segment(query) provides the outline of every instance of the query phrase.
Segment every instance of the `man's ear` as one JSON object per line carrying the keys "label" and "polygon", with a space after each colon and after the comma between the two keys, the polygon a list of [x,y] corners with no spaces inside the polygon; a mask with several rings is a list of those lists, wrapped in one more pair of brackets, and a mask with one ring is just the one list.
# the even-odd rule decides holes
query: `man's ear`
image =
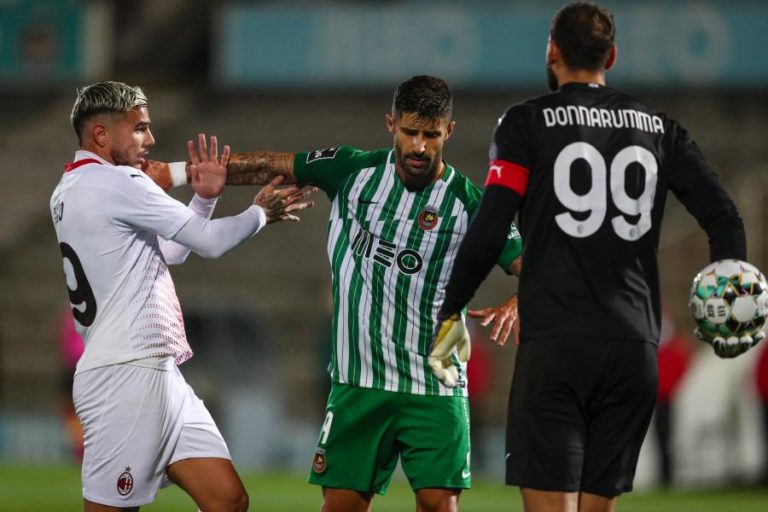
{"label": "man's ear", "polygon": [[108,128],[104,123],[98,122],[93,122],[90,127],[89,131],[94,142],[98,147],[102,148],[106,146],[109,142],[110,137]]}
{"label": "man's ear", "polygon": [[556,42],[549,37],[546,52],[546,60],[547,64],[552,65],[556,63],[560,58],[560,51],[558,46]]}
{"label": "man's ear", "polygon": [[394,118],[391,113],[386,113],[385,116],[387,129],[390,134],[393,135],[395,134],[395,125],[394,127],[395,122]]}
{"label": "man's ear", "polygon": [[456,122],[454,121],[450,121],[452,122],[449,122],[446,128],[446,140],[452,135]]}
{"label": "man's ear", "polygon": [[617,46],[614,44],[610,52],[605,65],[605,70],[609,70],[615,63],[617,58],[617,52],[618,54]]}

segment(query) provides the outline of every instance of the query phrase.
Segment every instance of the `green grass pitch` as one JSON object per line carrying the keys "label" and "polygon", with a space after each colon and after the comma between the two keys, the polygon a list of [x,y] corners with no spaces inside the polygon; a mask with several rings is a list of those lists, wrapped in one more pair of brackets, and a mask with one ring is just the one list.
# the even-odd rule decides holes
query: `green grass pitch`
{"label": "green grass pitch", "polygon": [[[73,466],[59,467],[0,465],[0,509],[4,512],[74,512],[82,510],[79,469]],[[716,489],[701,491],[638,492],[625,495],[620,499],[618,510],[622,512],[768,512],[768,488],[758,489]],[[320,510],[320,489],[306,483],[301,474],[245,473],[243,477],[251,500],[251,510],[262,512],[295,512]],[[478,480],[470,491],[463,493],[461,500],[461,512],[521,512],[518,490],[487,480]],[[378,512],[396,512],[414,510],[413,496],[405,479],[395,478],[386,496],[374,498],[373,511]],[[195,510],[193,502],[178,488],[172,487],[161,491],[155,503],[142,507],[142,511],[191,512]]]}

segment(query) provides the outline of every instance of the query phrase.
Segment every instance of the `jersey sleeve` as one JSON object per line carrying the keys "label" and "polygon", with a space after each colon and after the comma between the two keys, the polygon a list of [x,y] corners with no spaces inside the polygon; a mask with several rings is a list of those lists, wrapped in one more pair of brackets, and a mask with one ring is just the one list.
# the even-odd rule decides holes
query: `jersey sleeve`
{"label": "jersey sleeve", "polygon": [[[515,224],[511,222],[504,247],[500,256],[496,263],[505,273],[510,274],[511,263],[522,254],[523,244],[522,238]],[[464,181],[459,184],[464,189],[461,194],[465,199],[465,206],[470,218],[474,218],[477,212],[483,192],[483,191],[463,175],[461,177]]]}
{"label": "jersey sleeve", "polygon": [[715,261],[726,258],[745,260],[747,256],[746,237],[743,221],[734,202],[721,182],[715,169],[705,158],[686,130],[674,122],[668,122],[667,128],[671,138],[671,168],[668,173],[671,190],[707,233],[709,240],[710,261]]}
{"label": "jersey sleeve", "polygon": [[297,152],[294,159],[294,173],[299,184],[310,184],[318,187],[324,191],[329,197],[333,198],[340,187],[349,176],[364,168],[376,165],[384,161],[390,150],[385,149],[373,151],[364,151],[347,146],[334,147],[307,152]]}
{"label": "jersey sleeve", "polygon": [[514,260],[521,256],[523,245],[522,238],[515,224],[513,222],[510,226],[505,245],[497,264],[506,274],[511,274],[511,265]]}
{"label": "jersey sleeve", "polygon": [[732,215],[737,212],[736,207],[720,179],[713,165],[705,158],[700,149],[690,136],[687,130],[674,121],[669,120],[667,128],[670,135],[671,153],[671,160],[669,172],[670,188],[676,196],[704,229],[715,219],[724,215]]}
{"label": "jersey sleeve", "polygon": [[146,176],[139,179],[126,177],[125,182],[121,183],[119,188],[114,191],[110,207],[113,218],[117,221],[130,226],[151,232],[166,239],[171,239],[189,220],[195,213],[179,201],[166,194],[162,189]]}
{"label": "jersey sleeve", "polygon": [[494,132],[492,141],[489,151],[489,170],[485,185],[499,185],[513,190],[521,196],[525,195],[530,171],[534,167],[533,154],[531,147],[531,134],[533,130],[533,119],[535,112],[535,105],[525,103],[510,107],[499,120]]}

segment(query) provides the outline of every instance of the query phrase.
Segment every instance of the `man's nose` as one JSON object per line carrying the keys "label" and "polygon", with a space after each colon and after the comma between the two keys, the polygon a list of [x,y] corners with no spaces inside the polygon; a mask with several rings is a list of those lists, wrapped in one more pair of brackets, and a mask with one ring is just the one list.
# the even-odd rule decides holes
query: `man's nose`
{"label": "man's nose", "polygon": [[412,143],[414,151],[418,153],[423,153],[426,148],[426,141],[424,137],[420,135],[417,135],[413,137]]}

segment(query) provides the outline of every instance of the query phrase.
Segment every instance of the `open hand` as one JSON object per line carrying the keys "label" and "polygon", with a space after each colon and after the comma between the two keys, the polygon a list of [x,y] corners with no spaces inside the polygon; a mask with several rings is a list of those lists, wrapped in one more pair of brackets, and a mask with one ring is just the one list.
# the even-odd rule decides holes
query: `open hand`
{"label": "open hand", "polygon": [[318,190],[314,187],[306,187],[302,188],[294,185],[280,189],[276,188],[284,181],[284,175],[279,175],[268,184],[264,186],[254,198],[254,204],[263,208],[266,214],[268,224],[280,221],[298,222],[301,219],[293,213],[315,206],[313,201],[304,201],[302,200]]}
{"label": "open hand", "polygon": [[482,319],[480,325],[484,327],[493,321],[493,326],[489,338],[493,342],[500,346],[504,346],[511,332],[515,345],[519,345],[519,330],[518,299],[515,294],[505,302],[499,305],[478,310],[468,310],[467,312],[470,317]]}
{"label": "open hand", "polygon": [[226,182],[227,172],[226,166],[230,155],[230,146],[225,144],[220,159],[218,155],[218,144],[216,135],[210,136],[210,153],[207,146],[205,133],[199,133],[198,138],[198,145],[196,149],[194,142],[190,140],[187,144],[190,163],[189,169],[190,175],[190,184],[193,189],[200,197],[207,198],[219,197]]}

